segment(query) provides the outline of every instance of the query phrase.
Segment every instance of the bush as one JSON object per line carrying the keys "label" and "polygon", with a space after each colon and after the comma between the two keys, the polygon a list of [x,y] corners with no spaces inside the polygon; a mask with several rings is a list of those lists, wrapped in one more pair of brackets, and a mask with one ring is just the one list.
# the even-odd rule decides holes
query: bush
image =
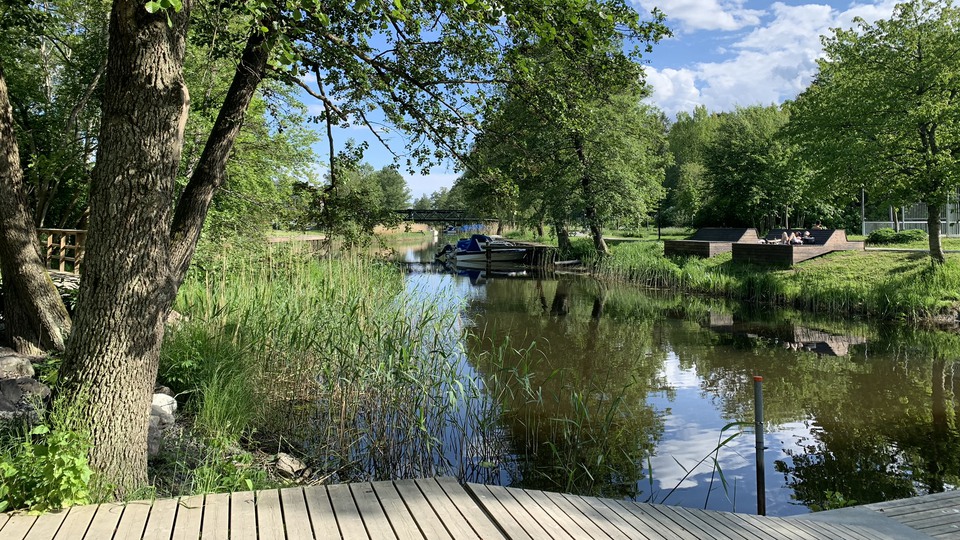
{"label": "bush", "polygon": [[871,244],[897,244],[923,241],[927,239],[927,233],[919,229],[910,229],[897,232],[890,228],[880,228],[870,233],[866,241]]}
{"label": "bush", "polygon": [[76,430],[74,412],[61,402],[54,406],[48,422],[8,434],[6,447],[0,453],[0,512],[18,509],[26,509],[37,512],[47,512],[74,505],[89,504],[91,500],[89,488],[92,475],[87,459],[90,442],[86,435]]}

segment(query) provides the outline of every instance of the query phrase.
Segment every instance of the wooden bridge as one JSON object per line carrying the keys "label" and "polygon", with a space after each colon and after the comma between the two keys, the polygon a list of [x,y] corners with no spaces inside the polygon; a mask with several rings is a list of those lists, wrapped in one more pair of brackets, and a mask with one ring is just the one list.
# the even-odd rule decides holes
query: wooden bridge
{"label": "wooden bridge", "polygon": [[712,539],[764,540],[769,538],[803,540],[857,540],[943,538],[960,538],[960,491],[791,518],[773,518],[473,484],[463,486],[448,478],[292,488],[76,507],[60,512],[37,516],[0,514],[0,540],[95,540],[158,539],[168,540],[217,539],[241,540],[384,539],[633,539],[661,540]]}

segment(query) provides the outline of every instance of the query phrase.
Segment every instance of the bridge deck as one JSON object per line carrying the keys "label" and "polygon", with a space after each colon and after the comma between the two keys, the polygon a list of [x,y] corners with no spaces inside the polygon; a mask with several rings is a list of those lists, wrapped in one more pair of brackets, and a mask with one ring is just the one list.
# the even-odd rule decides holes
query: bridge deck
{"label": "bridge deck", "polygon": [[[463,487],[451,478],[441,478],[283,489],[112,504],[73,507],[66,511],[35,516],[0,514],[0,540],[93,539],[162,539],[166,540],[209,539],[386,539],[489,539],[578,539],[582,538],[670,540],[726,538],[744,540],[761,540],[767,538],[868,540],[905,537],[886,534],[868,526],[803,519],[771,518],[472,484]],[[931,524],[927,530],[946,538],[960,520],[956,510],[960,498],[935,496],[929,503],[923,498],[869,506],[904,517],[905,523]],[[926,513],[939,511],[933,518]]]}

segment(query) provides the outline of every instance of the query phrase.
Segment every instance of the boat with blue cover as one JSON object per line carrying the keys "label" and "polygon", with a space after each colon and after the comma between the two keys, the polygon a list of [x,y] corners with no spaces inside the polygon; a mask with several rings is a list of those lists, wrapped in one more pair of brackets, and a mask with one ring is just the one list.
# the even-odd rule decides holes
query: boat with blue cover
{"label": "boat with blue cover", "polygon": [[516,245],[500,237],[481,234],[474,234],[468,239],[460,239],[455,246],[448,244],[437,254],[437,258],[452,258],[461,261],[523,262],[528,252],[528,248]]}

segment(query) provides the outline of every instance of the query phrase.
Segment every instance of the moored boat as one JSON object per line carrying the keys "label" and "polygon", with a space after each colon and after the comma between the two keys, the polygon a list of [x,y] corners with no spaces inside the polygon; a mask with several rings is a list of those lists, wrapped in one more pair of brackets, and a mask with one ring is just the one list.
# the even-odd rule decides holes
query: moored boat
{"label": "moored boat", "polygon": [[524,260],[528,252],[528,248],[516,245],[499,237],[480,234],[474,234],[468,239],[461,239],[456,246],[446,245],[437,257],[451,257],[460,261],[520,262]]}

